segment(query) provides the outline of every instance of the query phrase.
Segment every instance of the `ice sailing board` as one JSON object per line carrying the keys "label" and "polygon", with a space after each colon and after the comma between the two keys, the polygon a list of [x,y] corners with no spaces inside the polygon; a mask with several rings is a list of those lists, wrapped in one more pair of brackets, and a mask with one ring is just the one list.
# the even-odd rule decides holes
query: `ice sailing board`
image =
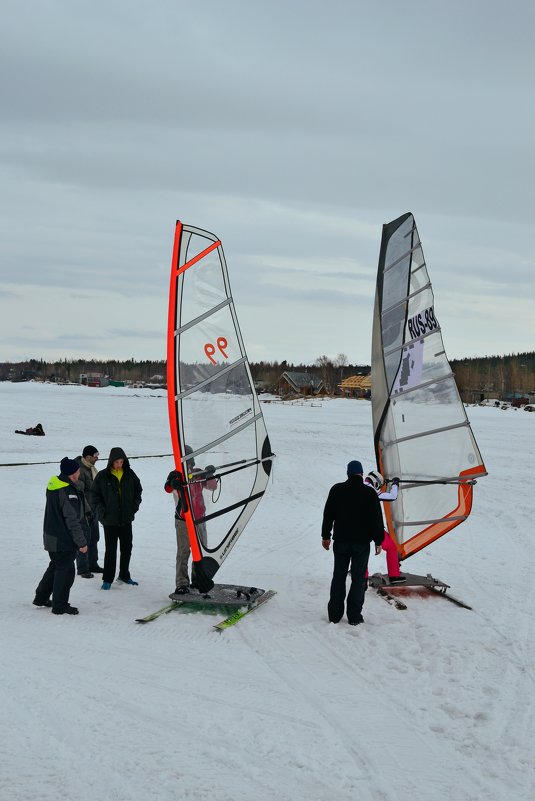
{"label": "ice sailing board", "polygon": [[170,429],[176,468],[182,478],[179,495],[196,570],[196,581],[201,591],[206,592],[213,587],[213,577],[242,533],[264,493],[269,479],[273,456],[260,406],[253,383],[234,307],[222,245],[218,238],[209,232],[177,222],[176,226],[171,271],[168,330],[167,377]]}
{"label": "ice sailing board", "polygon": [[441,331],[434,308],[434,297],[414,217],[409,212],[384,226],[378,268],[372,340],[372,408],[377,469],[387,478],[400,477],[401,483],[397,500],[384,505],[388,528],[402,559],[414,554],[464,521],[471,512],[474,481],[487,473],[466,415],[444,348]]}

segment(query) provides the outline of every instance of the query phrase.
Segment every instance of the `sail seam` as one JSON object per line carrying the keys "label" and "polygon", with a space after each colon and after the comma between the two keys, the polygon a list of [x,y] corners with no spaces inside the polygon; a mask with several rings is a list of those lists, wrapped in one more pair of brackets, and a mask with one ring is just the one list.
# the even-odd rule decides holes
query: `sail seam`
{"label": "sail seam", "polygon": [[220,444],[238,433],[239,433],[256,421],[262,418],[262,414],[259,412],[250,420],[242,424],[232,431],[213,441],[207,444],[198,450],[189,455],[190,459],[195,457]]}
{"label": "sail seam", "polygon": [[459,428],[466,427],[470,428],[468,421],[436,429],[429,430],[390,441],[384,444],[386,447],[423,437],[457,429]]}
{"label": "sail seam", "polygon": [[400,390],[391,396],[392,400],[397,400],[400,396],[405,395],[417,390],[433,385],[441,383],[446,380],[453,377],[454,373],[450,371],[450,372],[443,376],[438,377],[419,384],[413,387],[407,388],[409,389]]}
{"label": "sail seam", "polygon": [[394,520],[396,528],[406,527],[413,526],[424,526],[431,525],[435,523],[447,523],[451,521],[463,521],[467,519],[469,515],[460,515],[456,516],[450,516],[441,518],[425,520],[408,521],[404,522]]}
{"label": "sail seam", "polygon": [[[384,268],[384,273],[388,272],[391,269],[405,259],[411,254],[415,252],[417,249],[421,247],[421,243],[417,243],[419,244],[411,248],[404,253],[400,256],[393,262]],[[408,235],[411,233],[410,231]]]}
{"label": "sail seam", "polygon": [[241,358],[223,368],[213,375],[196,385],[176,395],[175,400],[181,399],[199,390],[208,385],[216,379],[220,377],[246,361],[246,357],[241,357]]}
{"label": "sail seam", "polygon": [[381,312],[381,316],[383,317],[398,307],[403,305],[424,291],[431,288],[431,284],[429,280],[428,283],[411,293],[407,295],[399,301],[394,304]]}
{"label": "sail seam", "polygon": [[[409,347],[413,344],[421,341],[429,337],[441,333],[439,328],[432,331],[422,334],[417,337],[410,340],[404,341],[402,345],[397,345],[393,348],[387,351],[386,349],[384,352],[384,356],[385,358],[397,352]],[[440,355],[445,354],[445,350],[433,355],[437,356]]]}
{"label": "sail seam", "polygon": [[182,333],[205,319],[223,308],[227,306],[232,302],[232,298],[228,297],[227,299],[211,309],[177,329],[175,331],[175,336],[182,334]]}

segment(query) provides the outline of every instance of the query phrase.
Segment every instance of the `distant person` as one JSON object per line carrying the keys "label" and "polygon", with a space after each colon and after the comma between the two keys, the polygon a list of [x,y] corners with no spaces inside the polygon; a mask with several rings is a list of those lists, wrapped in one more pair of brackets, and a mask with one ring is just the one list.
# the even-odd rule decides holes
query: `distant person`
{"label": "distant person", "polygon": [[36,590],[33,603],[37,606],[51,607],[53,614],[60,615],[64,614],[77,615],[79,610],[69,604],[69,595],[75,576],[74,562],[77,551],[87,553],[87,533],[88,529],[85,517],[85,506],[83,492],[77,488],[76,483],[79,476],[79,464],[65,456],[60,462],[60,474],[51,478],[47,484],[43,532],[44,547],[49,553],[50,562]]}
{"label": "distant person", "polygon": [[[380,546],[386,555],[387,571],[390,584],[397,584],[406,583],[406,577],[401,575],[398,551],[394,542],[385,528],[384,538]],[[391,480],[391,487],[390,491],[382,489],[385,484],[383,476],[377,471],[370,471],[364,480],[364,484],[369,484],[377,493],[380,501],[385,502],[395,501],[398,496],[400,478],[396,477]]]}
{"label": "distant person", "polygon": [[38,423],[35,427],[31,427],[24,430],[25,431],[19,430],[15,430],[15,433],[26,435],[41,436],[45,436],[45,433],[41,423]]}
{"label": "distant person", "polygon": [[[169,474],[164,485],[165,492],[173,493],[175,501],[175,526],[177,546],[175,580],[175,594],[187,594],[190,590],[190,583],[188,567],[190,552],[190,544],[182,506],[182,501],[180,490],[183,485],[183,477],[180,471],[173,470]],[[192,457],[186,464],[190,481],[197,474],[198,480],[190,484],[189,488],[194,517],[198,519],[203,517],[206,512],[203,494],[203,490],[213,490],[217,488],[218,480],[214,477],[215,469],[214,465],[208,465],[203,471],[195,467],[195,461]],[[199,523],[196,528],[202,543],[206,546],[206,523]],[[191,579],[191,586],[195,588],[195,568],[192,564]],[[186,455],[192,454],[194,450],[189,446],[185,446]]]}
{"label": "distant person", "polygon": [[109,590],[115,578],[117,557],[117,544],[121,544],[118,580],[130,585],[139,584],[131,578],[129,568],[133,542],[132,523],[141,503],[142,489],[140,480],[132,469],[123,449],[115,446],[110,452],[107,467],[97,473],[89,492],[90,505],[104,529],[105,549],[102,590]]}
{"label": "distant person", "polygon": [[339,623],[344,613],[344,605],[346,597],[346,579],[349,568],[351,573],[351,585],[347,597],[346,612],[349,625],[357,625],[363,622],[362,611],[366,586],[366,573],[370,550],[370,542],[374,540],[376,554],[380,553],[384,530],[381,508],[376,492],[363,482],[363,469],[360,461],[354,460],[347,465],[347,480],[331,487],[324,509],[322,532],[322,545],[327,551],[330,547],[331,531],[333,531],[334,567],[328,606],[328,617],[330,622]]}
{"label": "distant person", "polygon": [[98,449],[94,446],[88,445],[83,448],[82,455],[75,458],[80,467],[80,475],[76,485],[84,492],[86,503],[86,516],[89,528],[88,554],[77,554],[77,572],[79,576],[86,578],[93,578],[95,574],[102,574],[103,570],[98,563],[98,543],[100,536],[98,519],[90,506],[89,493],[94,480],[98,472],[95,465],[99,457]]}

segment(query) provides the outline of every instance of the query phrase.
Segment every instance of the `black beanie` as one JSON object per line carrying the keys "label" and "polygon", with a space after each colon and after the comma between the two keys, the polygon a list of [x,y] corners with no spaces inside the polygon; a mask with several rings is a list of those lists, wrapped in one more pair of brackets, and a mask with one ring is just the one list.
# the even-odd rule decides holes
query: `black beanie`
{"label": "black beanie", "polygon": [[60,470],[62,474],[66,476],[70,476],[80,469],[79,463],[65,456],[61,461],[60,466]]}
{"label": "black beanie", "polygon": [[84,447],[82,454],[83,457],[89,456],[93,456],[98,453],[99,453],[98,449],[94,446],[90,445],[88,445]]}

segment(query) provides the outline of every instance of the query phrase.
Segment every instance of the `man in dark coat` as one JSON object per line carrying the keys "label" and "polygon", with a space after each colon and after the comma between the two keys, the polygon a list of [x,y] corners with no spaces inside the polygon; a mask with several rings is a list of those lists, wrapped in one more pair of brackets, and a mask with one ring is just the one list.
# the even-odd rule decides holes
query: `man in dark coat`
{"label": "man in dark coat", "polygon": [[54,614],[78,614],[78,609],[69,604],[69,595],[75,576],[74,562],[77,551],[87,553],[87,523],[85,517],[85,509],[84,494],[75,486],[80,472],[77,462],[66,457],[60,463],[60,474],[51,478],[47,485],[43,533],[44,547],[49,553],[50,563],[37,588],[33,603],[37,606],[51,607]]}
{"label": "man in dark coat", "polygon": [[77,555],[77,569],[78,575],[87,578],[92,578],[95,573],[103,574],[103,570],[98,563],[98,542],[100,538],[98,519],[90,506],[90,489],[98,472],[95,465],[99,457],[98,449],[92,445],[86,445],[83,450],[82,455],[76,458],[80,468],[80,473],[77,485],[84,493],[86,501],[86,515],[89,527],[88,553]]}
{"label": "man in dark coat", "polygon": [[350,625],[357,625],[363,622],[362,611],[366,586],[365,577],[370,549],[370,542],[375,541],[376,554],[380,552],[384,531],[381,507],[376,493],[372,487],[363,483],[363,465],[357,460],[350,462],[347,467],[347,481],[332,486],[325,505],[322,529],[322,545],[328,551],[333,531],[334,567],[328,606],[329,622],[338,623],[344,614],[344,604],[346,596],[346,578],[350,567],[351,573],[351,585],[347,599],[347,618]]}
{"label": "man in dark coat", "polygon": [[111,449],[106,469],[99,471],[89,491],[90,506],[104,527],[105,547],[102,589],[109,590],[115,578],[117,555],[117,544],[120,543],[120,558],[118,580],[133,586],[138,583],[131,578],[129,567],[133,542],[132,523],[141,503],[142,487],[139,478],[132,469],[123,449],[118,446]]}

